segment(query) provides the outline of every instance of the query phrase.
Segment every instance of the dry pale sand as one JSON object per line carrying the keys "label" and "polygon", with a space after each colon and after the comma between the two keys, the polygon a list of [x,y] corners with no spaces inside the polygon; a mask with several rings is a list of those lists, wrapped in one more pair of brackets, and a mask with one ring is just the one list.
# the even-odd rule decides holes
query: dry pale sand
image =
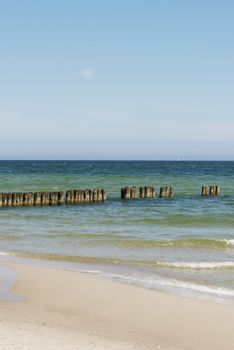
{"label": "dry pale sand", "polygon": [[17,272],[16,286],[12,292],[26,297],[26,301],[20,302],[12,302],[0,301],[0,349],[12,350],[19,349],[27,350],[31,349],[68,350],[79,349],[83,350],[126,349],[150,349],[170,350],[174,349],[209,350],[234,350],[234,306],[222,305],[180,297],[110,281],[102,280],[94,276],[71,271],[58,270],[50,268],[15,264],[16,263],[4,264]]}

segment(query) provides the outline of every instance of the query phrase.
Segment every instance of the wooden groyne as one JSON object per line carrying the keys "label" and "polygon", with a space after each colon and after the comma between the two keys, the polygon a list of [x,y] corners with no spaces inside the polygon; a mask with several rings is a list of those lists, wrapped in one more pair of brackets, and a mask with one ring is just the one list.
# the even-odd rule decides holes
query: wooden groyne
{"label": "wooden groyne", "polygon": [[[141,187],[132,186],[132,187],[127,186],[121,188],[121,198],[123,199],[127,199],[146,198],[154,198],[157,196],[155,187],[151,186],[147,186]],[[173,195],[173,190],[172,186],[167,186],[165,187],[161,187],[159,193],[159,197],[162,198],[171,198]]]}
{"label": "wooden groyne", "polygon": [[155,196],[155,188],[151,186],[141,187],[132,186],[132,187],[127,186],[121,188],[121,199],[135,199],[140,197],[141,198],[154,198]]}
{"label": "wooden groyne", "polygon": [[202,186],[201,195],[204,196],[218,196],[220,193],[220,187],[217,185],[213,185],[209,186]]}
{"label": "wooden groyne", "polygon": [[0,193],[0,207],[16,207],[47,206],[52,206],[68,204],[68,205],[75,204],[87,203],[102,202],[107,199],[106,191],[103,189],[84,189],[77,189],[64,192],[65,191],[41,192],[26,192]]}
{"label": "wooden groyne", "polygon": [[[106,191],[102,188],[96,189],[74,189],[66,191],[40,192],[15,192],[11,193],[0,192],[0,207],[21,207],[46,206],[73,205],[85,203],[100,203],[106,201],[107,197]],[[133,199],[156,198],[154,197],[165,198],[172,198],[174,193],[173,192],[173,186],[164,186],[159,188],[159,192],[157,194],[154,186],[126,186],[121,188],[121,199],[126,200]],[[217,185],[212,185],[208,186],[202,186],[201,193],[202,196],[218,196],[220,193],[220,187]]]}
{"label": "wooden groyne", "polygon": [[160,198],[171,198],[173,195],[173,190],[172,186],[164,186],[166,187],[161,187],[160,190],[160,195],[159,193]]}

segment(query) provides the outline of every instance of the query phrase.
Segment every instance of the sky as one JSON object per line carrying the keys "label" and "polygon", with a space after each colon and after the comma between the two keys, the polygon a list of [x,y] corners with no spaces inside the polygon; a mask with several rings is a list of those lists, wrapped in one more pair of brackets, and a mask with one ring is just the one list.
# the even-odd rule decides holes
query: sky
{"label": "sky", "polygon": [[222,0],[71,0],[0,0],[0,159],[82,159],[197,160],[234,160],[234,1]]}

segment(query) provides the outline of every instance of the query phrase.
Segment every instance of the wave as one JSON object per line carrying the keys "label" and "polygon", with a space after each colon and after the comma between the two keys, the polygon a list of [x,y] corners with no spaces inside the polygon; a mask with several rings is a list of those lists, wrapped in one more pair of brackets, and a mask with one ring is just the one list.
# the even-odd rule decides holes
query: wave
{"label": "wave", "polygon": [[[146,288],[166,291],[187,296],[196,297],[209,300],[213,299],[218,302],[226,302],[230,298],[234,298],[234,289],[219,286],[202,284],[173,278],[169,278],[155,275],[142,275],[141,270],[137,272],[132,273],[130,269],[125,270],[127,274],[119,273],[109,269],[105,273],[105,268],[101,267],[101,265],[97,269],[97,264],[103,264],[131,265],[137,266],[138,265],[150,267],[194,269],[213,269],[234,268],[234,261],[224,262],[171,262],[149,261],[126,260],[122,259],[106,258],[96,257],[74,256],[62,256],[54,254],[47,254],[23,252],[0,252],[0,256],[10,256],[43,259],[42,264],[47,263],[43,260],[50,260],[52,264],[47,266],[77,271],[81,273],[88,273],[102,276],[102,277],[140,286]],[[72,262],[90,264],[90,268],[86,265],[82,266],[74,265],[68,263]],[[68,264],[64,264],[66,261]]]}
{"label": "wave", "polygon": [[21,239],[15,235],[9,234],[0,234],[0,241],[3,240],[16,240]]}
{"label": "wave", "polygon": [[234,297],[234,290],[229,288],[220,287],[214,286],[208,286],[200,284],[196,284],[191,282],[182,281],[174,279],[160,278],[153,278],[145,277],[145,278],[129,276],[120,275],[114,274],[113,278],[121,281],[131,283],[142,286],[155,289],[167,290],[174,289],[182,289],[194,291],[200,293],[215,295],[221,297]]}
{"label": "wave", "polygon": [[165,266],[178,268],[193,269],[215,269],[230,268],[234,268],[234,261],[228,261],[224,262],[174,262],[170,263],[166,262],[162,264]]}
{"label": "wave", "polygon": [[13,254],[6,252],[0,251],[0,256],[8,256],[13,255]]}
{"label": "wave", "polygon": [[77,238],[81,237],[82,238],[90,239],[90,242],[85,242],[86,244],[99,245],[105,245],[118,246],[122,248],[155,248],[191,248],[198,249],[202,248],[211,249],[225,249],[230,248],[228,249],[234,248],[234,239],[198,239],[194,238],[190,239],[164,240],[134,239],[116,238],[116,236],[108,235],[107,234],[103,235],[97,235],[95,236],[91,234],[87,234],[83,235],[77,235]]}
{"label": "wave", "polygon": [[81,256],[73,256],[54,254],[49,253],[27,252],[0,252],[0,255],[5,256],[10,256],[10,255],[36,259],[49,260],[59,261],[80,263],[85,264],[95,265],[106,264],[111,265],[144,267],[153,268],[170,268],[196,270],[211,270],[230,269],[234,269],[234,261],[212,262],[207,261],[195,262],[173,262],[163,261],[143,260],[125,259],[121,258],[107,257]]}
{"label": "wave", "polygon": [[234,239],[224,239],[220,241],[225,241],[227,245],[234,246]]}

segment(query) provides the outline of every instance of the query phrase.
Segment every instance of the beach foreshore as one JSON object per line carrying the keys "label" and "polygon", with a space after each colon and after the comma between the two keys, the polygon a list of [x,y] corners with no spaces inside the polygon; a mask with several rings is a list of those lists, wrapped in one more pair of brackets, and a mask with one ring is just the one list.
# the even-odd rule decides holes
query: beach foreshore
{"label": "beach foreshore", "polygon": [[234,342],[233,326],[234,322],[234,305],[223,305],[182,297],[107,280],[101,279],[96,276],[79,272],[13,263],[2,263],[1,265],[16,271],[16,283],[12,290],[15,295],[25,297],[24,301],[0,301],[0,349],[13,350],[17,349],[28,350],[47,349],[51,350],[96,349],[123,349],[198,350],[232,350]]}

